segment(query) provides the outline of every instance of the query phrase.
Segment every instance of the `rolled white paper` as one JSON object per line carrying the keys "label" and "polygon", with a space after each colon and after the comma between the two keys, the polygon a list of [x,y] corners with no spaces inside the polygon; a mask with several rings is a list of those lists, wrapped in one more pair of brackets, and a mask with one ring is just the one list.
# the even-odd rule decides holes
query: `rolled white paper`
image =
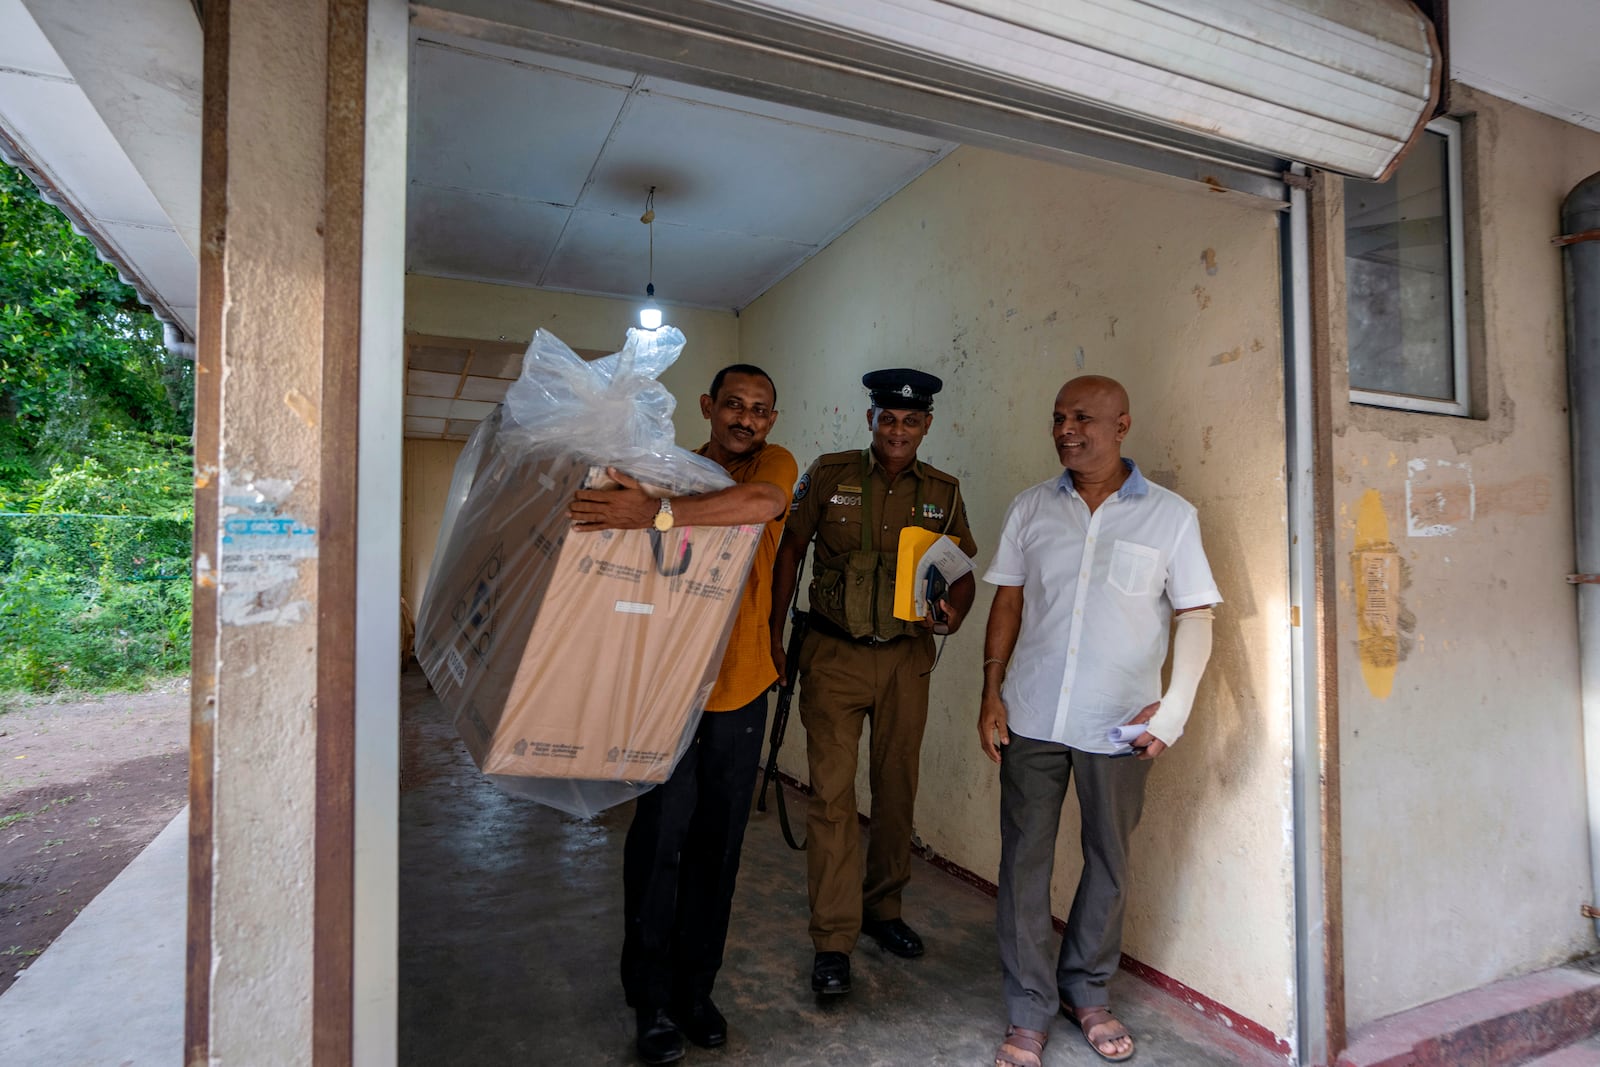
{"label": "rolled white paper", "polygon": [[1130,744],[1145,732],[1147,728],[1146,724],[1133,724],[1113,727],[1108,732],[1108,741],[1119,744]]}

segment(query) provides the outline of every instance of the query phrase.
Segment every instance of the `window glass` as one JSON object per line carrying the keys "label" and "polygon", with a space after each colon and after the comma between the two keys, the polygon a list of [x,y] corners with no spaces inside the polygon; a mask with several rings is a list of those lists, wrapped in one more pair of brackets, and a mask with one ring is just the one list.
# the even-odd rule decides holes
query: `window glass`
{"label": "window glass", "polygon": [[1387,183],[1345,179],[1346,261],[1350,387],[1354,395],[1353,400],[1429,410],[1451,410],[1464,405],[1464,360],[1459,335],[1458,250],[1454,246],[1460,228],[1452,223],[1454,179],[1452,141],[1454,122],[1442,132],[1430,127]]}

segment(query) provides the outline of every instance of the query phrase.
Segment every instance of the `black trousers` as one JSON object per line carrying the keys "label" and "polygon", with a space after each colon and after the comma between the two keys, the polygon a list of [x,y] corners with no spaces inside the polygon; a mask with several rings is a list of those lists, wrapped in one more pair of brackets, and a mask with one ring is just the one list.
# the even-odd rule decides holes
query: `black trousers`
{"label": "black trousers", "polygon": [[667,781],[639,798],[624,849],[625,934],[621,961],[622,979],[630,1004],[647,1011],[683,1002],[689,996],[709,996],[722,961],[743,839],[758,774],[768,703],[766,692],[739,710],[705,713],[692,743]]}

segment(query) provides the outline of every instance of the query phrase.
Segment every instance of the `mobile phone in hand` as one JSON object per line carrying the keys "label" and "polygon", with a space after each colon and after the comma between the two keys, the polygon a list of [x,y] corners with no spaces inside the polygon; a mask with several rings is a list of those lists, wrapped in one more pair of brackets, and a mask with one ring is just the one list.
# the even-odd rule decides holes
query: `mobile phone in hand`
{"label": "mobile phone in hand", "polygon": [[940,602],[948,595],[948,586],[941,572],[934,568],[930,568],[927,575],[926,597],[929,615],[935,623],[948,623],[948,615],[943,609]]}

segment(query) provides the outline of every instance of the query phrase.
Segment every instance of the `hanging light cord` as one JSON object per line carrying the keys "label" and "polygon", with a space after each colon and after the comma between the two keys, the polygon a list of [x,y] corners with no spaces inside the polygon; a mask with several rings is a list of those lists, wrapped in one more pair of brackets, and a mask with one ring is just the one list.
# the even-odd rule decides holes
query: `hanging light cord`
{"label": "hanging light cord", "polygon": [[641,218],[646,221],[649,237],[647,292],[647,297],[654,297],[653,274],[653,231],[654,211],[653,206],[656,187],[651,186],[647,195],[645,211]]}

